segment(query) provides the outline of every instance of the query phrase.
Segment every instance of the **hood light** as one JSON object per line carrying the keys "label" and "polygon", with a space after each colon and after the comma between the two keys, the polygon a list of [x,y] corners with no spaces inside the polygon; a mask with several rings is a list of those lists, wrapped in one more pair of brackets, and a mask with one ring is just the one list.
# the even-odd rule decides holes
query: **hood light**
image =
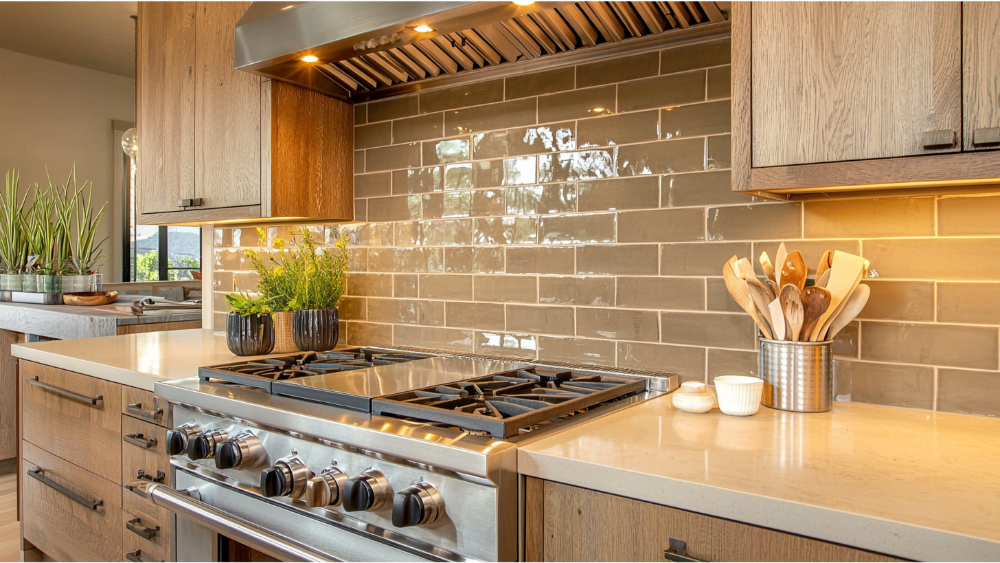
{"label": "hood light", "polygon": [[432,32],[435,30],[429,26],[424,24],[425,25],[419,25],[412,29],[420,33],[427,33]]}
{"label": "hood light", "polygon": [[513,4],[520,6],[529,6],[534,4],[536,0],[513,0]]}
{"label": "hood light", "polygon": [[319,61],[318,57],[311,55],[307,55],[302,57],[301,58],[302,61],[308,63],[314,63]]}

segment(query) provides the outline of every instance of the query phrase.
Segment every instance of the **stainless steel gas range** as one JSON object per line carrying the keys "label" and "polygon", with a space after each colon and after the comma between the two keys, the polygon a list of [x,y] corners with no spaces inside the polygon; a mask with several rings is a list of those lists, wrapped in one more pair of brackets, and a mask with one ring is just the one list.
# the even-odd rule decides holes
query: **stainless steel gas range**
{"label": "stainless steel gas range", "polygon": [[289,560],[392,561],[415,560],[517,560],[519,555],[519,484],[516,454],[518,446],[650,398],[676,385],[675,379],[651,380],[638,376],[369,348],[353,348],[324,353],[301,353],[203,368],[199,378],[157,383],[154,394],[169,403],[173,430],[167,435],[174,489],[154,483],[145,490],[151,501],[176,513],[176,559],[198,561],[225,559],[224,547],[230,539],[277,558]]}

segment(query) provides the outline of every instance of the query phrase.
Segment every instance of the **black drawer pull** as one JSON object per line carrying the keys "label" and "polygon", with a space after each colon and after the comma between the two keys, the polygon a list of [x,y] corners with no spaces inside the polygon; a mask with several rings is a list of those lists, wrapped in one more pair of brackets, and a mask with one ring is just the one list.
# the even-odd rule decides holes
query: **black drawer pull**
{"label": "black drawer pull", "polygon": [[687,553],[686,546],[686,542],[672,538],[669,538],[669,548],[664,551],[664,559],[668,561],[681,562],[689,563],[690,562],[701,562],[706,560],[694,558]]}
{"label": "black drawer pull", "polygon": [[68,497],[72,500],[94,511],[103,505],[103,500],[90,500],[56,482],[51,480],[44,475],[44,471],[39,467],[35,467],[27,471],[28,476],[33,478],[45,485]]}
{"label": "black drawer pull", "polygon": [[177,207],[199,207],[203,205],[203,201],[202,198],[189,198],[187,199],[181,199],[177,200]]}
{"label": "black drawer pull", "polygon": [[153,448],[157,443],[156,438],[144,439],[142,432],[141,433],[129,434],[123,435],[123,440],[128,443],[147,449]]}
{"label": "black drawer pull", "polygon": [[141,550],[137,549],[138,550],[131,551],[126,553],[125,556],[128,561],[139,562],[150,561],[142,558],[142,554]]}
{"label": "black drawer pull", "polygon": [[103,401],[103,396],[99,395],[94,398],[79,394],[47,384],[40,382],[38,376],[36,376],[28,380],[29,384],[68,399],[72,400],[92,406],[96,406],[99,402]]}
{"label": "black drawer pull", "polygon": [[142,403],[133,403],[126,406],[126,412],[152,421],[157,421],[161,419],[163,414],[163,409],[154,409],[153,411],[149,412],[142,410]]}
{"label": "black drawer pull", "polygon": [[154,528],[149,528],[142,525],[140,518],[136,517],[127,522],[126,526],[128,530],[145,539],[149,540],[156,536],[159,530],[159,525]]}

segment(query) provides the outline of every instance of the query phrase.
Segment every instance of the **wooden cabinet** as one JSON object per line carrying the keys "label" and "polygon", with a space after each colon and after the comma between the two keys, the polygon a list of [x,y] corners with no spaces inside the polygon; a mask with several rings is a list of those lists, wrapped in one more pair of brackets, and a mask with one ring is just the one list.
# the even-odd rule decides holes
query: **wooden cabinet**
{"label": "wooden cabinet", "polygon": [[[278,84],[246,72],[234,70],[234,28],[251,2],[196,2],[186,3],[142,2],[139,7],[139,67],[137,77],[140,151],[137,187],[141,224],[172,224],[275,217],[287,218],[353,220],[353,109],[350,104],[290,85]],[[156,61],[177,59],[185,63],[166,65]]]}
{"label": "wooden cabinet", "polygon": [[924,190],[977,192],[1000,179],[1000,154],[973,154],[988,145],[972,146],[972,128],[979,128],[981,139],[992,135],[989,123],[997,116],[997,32],[1000,10],[990,3],[982,7],[954,2],[744,2],[732,4],[732,31],[733,189],[776,199],[805,199],[843,192],[888,195]]}
{"label": "wooden cabinet", "polygon": [[891,561],[896,560],[879,554],[772,530],[553,482],[528,478],[525,499],[525,560],[530,561],[663,561],[665,551],[671,547],[671,539],[684,541],[687,555],[699,559],[713,561]]}

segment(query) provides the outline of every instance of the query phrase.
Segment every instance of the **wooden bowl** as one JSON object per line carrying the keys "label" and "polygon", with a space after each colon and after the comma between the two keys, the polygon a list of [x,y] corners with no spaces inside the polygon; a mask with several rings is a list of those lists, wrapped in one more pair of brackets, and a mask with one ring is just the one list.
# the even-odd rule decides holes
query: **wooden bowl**
{"label": "wooden bowl", "polygon": [[97,306],[112,303],[117,300],[118,294],[116,291],[98,291],[94,292],[79,292],[64,294],[63,299],[64,304],[68,305],[83,306]]}

